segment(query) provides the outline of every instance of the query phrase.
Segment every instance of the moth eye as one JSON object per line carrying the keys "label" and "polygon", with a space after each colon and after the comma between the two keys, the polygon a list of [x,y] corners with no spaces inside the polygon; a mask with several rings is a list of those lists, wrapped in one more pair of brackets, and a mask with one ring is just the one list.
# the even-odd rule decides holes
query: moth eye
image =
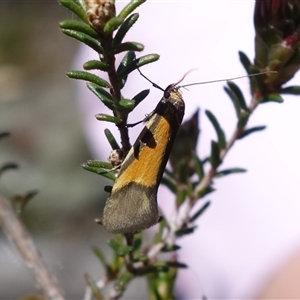
{"label": "moth eye", "polygon": [[171,95],[169,91],[167,90],[165,91],[164,92],[164,98],[166,99],[170,98]]}

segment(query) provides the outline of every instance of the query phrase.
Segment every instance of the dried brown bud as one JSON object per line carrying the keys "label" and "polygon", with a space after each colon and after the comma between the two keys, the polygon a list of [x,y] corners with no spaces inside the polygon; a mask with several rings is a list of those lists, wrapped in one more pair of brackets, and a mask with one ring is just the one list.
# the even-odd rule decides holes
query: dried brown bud
{"label": "dried brown bud", "polygon": [[116,11],[115,7],[114,0],[86,0],[86,5],[88,18],[91,26],[96,30],[101,33],[105,25],[110,19],[116,15]]}
{"label": "dried brown bud", "polygon": [[113,150],[112,150],[108,159],[108,161],[114,166],[112,167],[116,167],[120,166],[124,158],[123,151],[120,149],[115,149]]}

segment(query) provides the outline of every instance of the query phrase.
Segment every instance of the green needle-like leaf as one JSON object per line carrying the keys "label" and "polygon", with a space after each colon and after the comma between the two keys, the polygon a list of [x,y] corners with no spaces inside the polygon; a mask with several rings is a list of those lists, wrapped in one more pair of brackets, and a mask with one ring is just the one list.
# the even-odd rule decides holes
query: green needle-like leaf
{"label": "green needle-like leaf", "polygon": [[184,228],[176,231],[175,234],[178,238],[179,237],[189,234],[193,233],[194,231],[197,227],[198,226],[192,226],[194,227]]}
{"label": "green needle-like leaf", "polygon": [[255,127],[249,128],[244,130],[239,136],[237,139],[241,139],[249,135],[249,134],[253,134],[252,133],[264,130],[267,127],[265,126],[257,126]]}
{"label": "green needle-like leaf", "polygon": [[219,143],[215,142],[216,141],[211,141],[211,155],[209,159],[210,162],[213,168],[216,169],[220,164],[221,163],[220,158],[220,148]]}
{"label": "green needle-like leaf", "polygon": [[132,0],[122,9],[118,16],[119,17],[123,18],[123,19],[127,18],[127,16],[133,12],[136,8],[145,2],[147,1],[145,0]]}
{"label": "green needle-like leaf", "polygon": [[128,51],[124,56],[117,69],[117,73],[119,77],[122,78],[121,83],[120,89],[121,88],[123,88],[127,80],[127,75],[129,74],[124,74],[124,76],[121,75],[121,76],[118,74],[121,74],[123,70],[127,68],[127,67],[136,57],[135,52],[133,51]]}
{"label": "green needle-like leaf", "polygon": [[88,72],[82,71],[77,71],[73,70],[75,71],[70,71],[65,74],[69,77],[69,78],[85,80],[86,81],[91,82],[98,85],[98,86],[108,88],[110,87],[110,84],[105,80],[94,74]]}
{"label": "green needle-like leaf", "polygon": [[133,274],[126,272],[127,273],[123,273],[117,281],[115,282],[114,287],[116,290],[116,291],[120,291],[125,290],[128,284],[132,279],[133,278]]}
{"label": "green needle-like leaf", "polygon": [[144,45],[140,43],[136,42],[125,42],[118,45],[114,48],[114,54],[118,54],[125,51],[137,51],[139,52],[144,50]]}
{"label": "green needle-like leaf", "polygon": [[[252,93],[258,89],[260,91],[264,91],[265,87],[264,78],[263,74],[259,74],[261,75],[257,75],[250,77],[250,81],[251,89]],[[260,69],[255,66],[250,66],[249,70],[249,74],[258,74],[260,73]]]}
{"label": "green needle-like leaf", "polygon": [[296,95],[300,95],[300,86],[290,86],[279,90],[279,93],[282,94]]}
{"label": "green needle-like leaf", "polygon": [[165,262],[168,267],[179,268],[188,268],[188,266],[186,264],[174,261],[169,261]]}
{"label": "green needle-like leaf", "polygon": [[109,238],[108,242],[107,242],[110,247],[116,252],[118,252],[118,251],[121,246],[114,238],[110,239]]}
{"label": "green needle-like leaf", "polygon": [[165,177],[163,177],[161,181],[161,183],[167,186],[170,190],[171,191],[175,194],[177,194],[177,187],[172,181]]}
{"label": "green needle-like leaf", "polygon": [[135,106],[135,102],[133,100],[129,99],[124,99],[124,98],[119,101],[118,106],[121,109],[125,109],[127,111],[131,111]]}
{"label": "green needle-like leaf", "polygon": [[83,21],[86,23],[88,23],[88,20],[87,15],[84,9],[73,1],[67,0],[59,0],[59,3],[70,10],[76,15]]}
{"label": "green needle-like leaf", "polygon": [[112,116],[106,114],[100,113],[95,115],[96,119],[100,121],[104,121],[113,123],[117,124],[122,122],[122,120],[120,118]]}
{"label": "green needle-like leaf", "polygon": [[196,172],[198,176],[199,180],[201,180],[203,178],[204,174],[203,161],[201,161],[201,159],[194,153],[195,169]]}
{"label": "green needle-like leaf", "polygon": [[112,45],[114,49],[116,45],[120,44],[123,40],[125,36],[129,30],[135,23],[138,19],[140,14],[136,13],[128,17],[122,24],[118,30],[113,40]]}
{"label": "green needle-like leaf", "polygon": [[92,278],[90,275],[86,274],[85,275],[85,280],[87,284],[91,289],[93,293],[93,294],[97,300],[101,300],[104,299],[102,294],[96,283]]}
{"label": "green needle-like leaf", "polygon": [[103,32],[108,35],[110,34],[118,28],[123,23],[124,19],[125,18],[119,17],[113,17],[106,23],[103,29]]}
{"label": "green needle-like leaf", "polygon": [[283,98],[278,94],[268,94],[268,95],[260,99],[259,100],[260,103],[265,103],[269,102],[282,103],[284,102]]}
{"label": "green needle-like leaf", "polygon": [[137,107],[137,105],[143,101],[148,95],[150,93],[150,89],[145,89],[147,90],[144,90],[140,92],[131,99],[135,102],[135,107]]}
{"label": "green needle-like leaf", "polygon": [[217,172],[214,177],[221,177],[231,174],[241,173],[245,173],[247,171],[246,169],[238,168],[230,168],[232,169],[228,169]]}
{"label": "green needle-like leaf", "polygon": [[61,29],[66,29],[80,32],[84,33],[92,38],[97,39],[98,37],[98,35],[96,31],[88,25],[87,24],[80,21],[72,20],[64,20],[59,23],[59,25]]}
{"label": "green needle-like leaf", "polygon": [[143,56],[136,59],[131,62],[128,63],[124,68],[120,69],[118,69],[118,72],[117,72],[120,77],[126,76],[127,75],[134,70],[141,67],[142,66],[153,62],[158,60],[159,59],[159,55],[157,54],[149,54],[144,56]]}
{"label": "green needle-like leaf", "polygon": [[103,53],[103,50],[101,45],[100,42],[86,34],[78,31],[66,29],[61,29],[62,32],[67,35],[78,40],[87,45],[93,49],[98,53]]}
{"label": "green needle-like leaf", "polygon": [[222,149],[224,149],[226,146],[226,139],[225,134],[216,118],[213,114],[213,113],[208,110],[206,110],[205,113],[211,122],[217,134],[219,147]]}
{"label": "green needle-like leaf", "polygon": [[111,95],[105,90],[97,84],[91,83],[91,82],[87,84],[87,86],[102,102],[105,105],[111,110],[112,110],[115,108],[115,104]]}
{"label": "green needle-like leaf", "polygon": [[245,69],[245,70],[249,75],[250,73],[250,68],[252,65],[251,61],[249,59],[246,54],[241,51],[238,52],[240,60],[240,61]]}
{"label": "green needle-like leaf", "polygon": [[83,68],[86,70],[92,70],[97,69],[103,71],[108,71],[109,67],[107,64],[98,60],[91,60],[84,63]]}
{"label": "green needle-like leaf", "polygon": [[228,81],[227,84],[236,97],[239,103],[239,105],[243,110],[248,111],[248,107],[247,107],[245,99],[242,92],[238,86],[233,82],[232,81]]}
{"label": "green needle-like leaf", "polygon": [[190,218],[190,222],[193,222],[201,216],[204,212],[209,207],[211,202],[209,201],[208,201]]}
{"label": "green needle-like leaf", "polygon": [[208,194],[213,192],[216,190],[210,186],[208,187],[203,189],[199,191],[197,196],[199,197],[197,198],[202,198]]}
{"label": "green needle-like leaf", "polygon": [[123,257],[129,253],[132,249],[132,247],[125,245],[123,245],[119,247],[118,252],[117,250],[118,255]]}
{"label": "green needle-like leaf", "polygon": [[173,252],[178,250],[182,247],[178,245],[165,245],[162,249],[161,251],[164,252]]}
{"label": "green needle-like leaf", "polygon": [[232,101],[237,116],[239,119],[241,112],[241,107],[239,102],[236,96],[231,89],[225,86],[224,89],[224,90]]}
{"label": "green needle-like leaf", "polygon": [[85,164],[80,165],[86,170],[97,174],[109,179],[110,179],[114,181],[116,178],[116,174],[111,172],[108,172],[106,169],[97,167],[92,167]]}
{"label": "green needle-like leaf", "polygon": [[113,167],[111,163],[103,161],[97,160],[88,160],[86,163],[87,166],[91,167],[95,167],[108,169],[112,169]]}
{"label": "green needle-like leaf", "polygon": [[109,129],[105,129],[104,132],[107,139],[112,148],[112,149],[116,150],[114,149],[120,149],[120,147],[117,142],[113,135]]}
{"label": "green needle-like leaf", "polygon": [[93,247],[93,251],[101,263],[104,268],[106,268],[107,262],[107,261],[104,254],[101,249],[100,249],[97,247]]}

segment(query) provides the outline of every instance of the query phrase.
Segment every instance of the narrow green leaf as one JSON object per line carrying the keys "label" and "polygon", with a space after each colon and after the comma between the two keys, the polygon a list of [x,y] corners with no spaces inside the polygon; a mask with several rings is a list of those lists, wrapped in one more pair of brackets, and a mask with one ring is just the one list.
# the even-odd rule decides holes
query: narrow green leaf
{"label": "narrow green leaf", "polygon": [[121,246],[113,237],[111,240],[110,238],[107,242],[110,247],[117,253],[119,250],[119,249]]}
{"label": "narrow green leaf", "polygon": [[208,201],[190,218],[190,222],[193,222],[201,216],[204,212],[209,207],[211,202],[209,201]]}
{"label": "narrow green leaf", "polygon": [[246,102],[242,92],[238,86],[233,82],[232,81],[228,81],[227,84],[236,97],[237,101],[239,102],[239,106],[244,110],[247,111],[249,110],[246,104]]}
{"label": "narrow green leaf", "polygon": [[139,52],[144,50],[144,45],[140,43],[136,42],[125,42],[115,46],[114,53],[114,54],[118,54],[125,51],[139,51]]}
{"label": "narrow green leaf", "polygon": [[249,59],[245,53],[241,51],[238,52],[240,60],[240,61],[242,64],[245,70],[249,75],[250,73],[250,68],[252,65],[251,61]]}
{"label": "narrow green leaf", "polygon": [[296,95],[300,95],[300,86],[290,86],[279,90],[279,93],[282,94]]}
{"label": "narrow green leaf", "polygon": [[264,97],[260,99],[259,100],[260,103],[274,102],[279,103],[283,103],[284,101],[282,97],[278,94],[269,94]]}
{"label": "narrow green leaf", "polygon": [[140,233],[136,234],[135,234],[134,238],[132,251],[135,252],[139,252],[141,249],[143,239],[143,235]]}
{"label": "narrow green leaf", "polygon": [[213,192],[216,190],[210,186],[208,187],[203,189],[199,191],[197,196],[199,197],[197,198],[202,198],[208,194]]}
{"label": "narrow green leaf", "polygon": [[105,129],[104,132],[107,139],[112,148],[112,149],[116,150],[114,149],[121,149],[119,145],[113,135],[109,129]]}
{"label": "narrow green leaf", "polygon": [[95,69],[103,71],[108,71],[109,67],[107,64],[98,60],[91,60],[84,63],[83,68],[86,70],[93,70]]}
{"label": "narrow green leaf", "polygon": [[65,74],[70,78],[79,79],[94,83],[101,87],[109,88],[110,86],[110,84],[108,82],[96,75],[88,72],[82,71],[77,71],[73,70],[75,71],[70,71]]}
{"label": "narrow green leaf", "polygon": [[220,164],[221,163],[220,158],[220,150],[219,143],[215,142],[216,141],[211,141],[211,155],[209,159],[210,162],[213,168],[216,169]]}
{"label": "narrow green leaf", "polygon": [[74,0],[74,2],[80,6],[85,12],[86,10],[86,5],[85,0]]}
{"label": "narrow green leaf", "polygon": [[91,27],[85,23],[81,22],[82,21],[70,20],[64,20],[59,23],[59,25],[61,29],[72,30],[84,33],[92,38],[97,39],[98,37],[98,35],[96,31]]}
{"label": "narrow green leaf", "polygon": [[145,89],[147,90],[144,90],[139,93],[132,98],[132,99],[135,103],[135,107],[137,107],[137,105],[143,101],[148,95],[150,93],[150,89]]}
{"label": "narrow green leaf", "polygon": [[120,246],[117,252],[119,256],[123,256],[122,257],[128,254],[132,249],[132,247],[125,245],[121,245],[123,246]]}
{"label": "narrow green leaf", "polygon": [[[263,74],[259,74],[261,75],[257,75],[250,77],[251,92],[252,91],[253,92],[257,89],[260,91],[264,91],[265,87],[264,81],[264,77]],[[257,74],[261,72],[259,68],[255,66],[250,66],[249,70],[249,74]]]}
{"label": "narrow green leaf", "polygon": [[103,32],[108,35],[110,34],[118,28],[123,23],[124,19],[125,18],[119,17],[113,17],[109,20],[108,20],[103,29]]}
{"label": "narrow green leaf", "polygon": [[194,151],[194,156],[195,166],[195,170],[198,176],[199,180],[201,180],[204,176],[203,160],[202,162],[201,159],[197,156],[195,152]]}
{"label": "narrow green leaf", "polygon": [[102,121],[110,122],[114,123],[118,124],[116,123],[120,123],[123,121],[120,118],[116,117],[101,113],[97,114],[95,116],[97,120]]}
{"label": "narrow green leaf", "polygon": [[135,102],[133,100],[129,99],[124,99],[124,98],[120,100],[118,104],[119,108],[124,109],[128,111],[131,111],[135,106]]}
{"label": "narrow green leaf", "polygon": [[249,115],[250,116],[249,112],[244,111],[242,112],[241,113],[237,124],[237,128],[242,129],[246,126],[249,119]]}
{"label": "narrow green leaf", "polygon": [[104,254],[101,249],[100,249],[97,247],[93,247],[93,251],[101,263],[104,268],[106,268],[107,262],[107,261]]}
{"label": "narrow green leaf", "polygon": [[232,101],[237,117],[239,118],[241,113],[241,109],[240,104],[237,98],[230,88],[229,88],[225,86],[224,89],[224,90]]}
{"label": "narrow green leaf", "polygon": [[120,44],[123,40],[125,36],[129,30],[135,23],[138,19],[139,18],[139,14],[138,13],[134,13],[127,18],[120,27],[115,35],[115,36],[112,43],[112,47],[115,48],[116,45]]}
{"label": "narrow green leaf", "polygon": [[80,6],[74,2],[69,0],[59,0],[59,3],[70,10],[76,15],[83,21],[86,23],[88,23],[88,20],[87,15],[84,9]]}
{"label": "narrow green leaf", "polygon": [[168,267],[179,268],[188,268],[188,266],[186,264],[174,261],[167,261],[166,264]]}
{"label": "narrow green leaf", "polygon": [[176,205],[178,208],[181,204],[182,206],[182,204],[186,198],[187,193],[186,189],[177,189],[176,201]]}
{"label": "narrow green leaf", "polygon": [[115,104],[111,95],[105,90],[97,84],[91,83],[91,82],[87,84],[87,86],[97,97],[97,98],[101,100],[101,102],[111,110],[112,110],[115,108]]}
{"label": "narrow green leaf", "polygon": [[145,2],[147,1],[145,0],[132,0],[122,9],[118,16],[125,19],[131,13],[139,6]]}
{"label": "narrow green leaf", "polygon": [[62,32],[67,35],[75,39],[76,39],[85,44],[93,49],[98,53],[103,53],[103,50],[101,45],[100,42],[86,34],[78,31],[66,29],[61,29]]}
{"label": "narrow green leaf", "polygon": [[124,56],[117,69],[117,71],[118,77],[122,78],[120,88],[122,89],[124,86],[127,80],[127,75],[129,74],[124,74],[124,76],[120,75],[122,76],[118,75],[123,72],[121,71],[124,70],[128,65],[129,64],[136,58],[135,52],[133,51],[128,51]]}
{"label": "narrow green leaf", "polygon": [[117,281],[115,282],[114,287],[116,291],[121,291],[125,290],[128,284],[132,279],[133,278],[133,274],[126,272],[127,273],[123,273]]}
{"label": "narrow green leaf", "polygon": [[230,168],[232,169],[228,169],[217,172],[214,177],[221,177],[231,174],[241,173],[245,173],[247,171],[246,169],[238,168]]}
{"label": "narrow green leaf", "polygon": [[173,252],[178,250],[181,249],[181,246],[177,245],[166,245],[160,250],[163,252]]}
{"label": "narrow green leaf", "polygon": [[113,167],[111,163],[103,161],[97,160],[88,160],[86,163],[87,166],[91,167],[95,167],[108,169],[112,169]]}
{"label": "narrow green leaf", "polygon": [[219,147],[222,149],[224,149],[226,146],[226,139],[225,134],[216,118],[211,111],[207,110],[206,109],[205,113],[211,122],[217,134]]}
{"label": "narrow green leaf", "polygon": [[172,193],[177,194],[177,187],[172,181],[165,177],[163,177],[161,181],[161,184],[163,184],[169,188],[171,192],[174,192]]}
{"label": "narrow green leaf", "polygon": [[239,135],[237,139],[241,139],[245,137],[250,134],[255,132],[264,130],[267,127],[265,126],[258,126],[250,128],[249,128],[245,130]]}
{"label": "narrow green leaf", "polygon": [[104,177],[110,179],[114,181],[116,179],[117,175],[115,173],[109,172],[105,169],[96,167],[91,167],[86,164],[81,164],[82,168],[88,171],[95,173]]}
{"label": "narrow green leaf", "polygon": [[98,300],[102,300],[104,299],[100,289],[98,287],[96,283],[92,278],[92,277],[87,274],[85,274],[85,280],[87,284],[91,289],[93,293],[93,294],[96,298]]}
{"label": "narrow green leaf", "polygon": [[194,226],[192,227],[180,229],[175,232],[175,236],[179,237],[189,234],[193,233],[194,231],[197,227],[198,226]]}
{"label": "narrow green leaf", "polygon": [[157,54],[148,54],[130,62],[123,68],[117,71],[118,75],[118,76],[123,77],[127,75],[136,69],[141,67],[142,66],[156,61],[159,59],[159,55]]}

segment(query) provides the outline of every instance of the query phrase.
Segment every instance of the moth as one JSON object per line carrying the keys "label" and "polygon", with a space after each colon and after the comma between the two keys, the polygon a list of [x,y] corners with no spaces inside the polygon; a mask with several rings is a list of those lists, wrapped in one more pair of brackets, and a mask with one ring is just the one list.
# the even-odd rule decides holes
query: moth
{"label": "moth", "polygon": [[154,110],[145,119],[145,125],[123,162],[120,169],[119,174],[114,184],[110,195],[105,205],[102,222],[103,226],[109,231],[113,233],[122,233],[130,234],[142,231],[158,223],[160,216],[157,201],[157,192],[175,139],[183,118],[185,110],[185,104],[181,95],[178,84],[181,80],[178,83],[169,85],[164,91],[162,98]]}

